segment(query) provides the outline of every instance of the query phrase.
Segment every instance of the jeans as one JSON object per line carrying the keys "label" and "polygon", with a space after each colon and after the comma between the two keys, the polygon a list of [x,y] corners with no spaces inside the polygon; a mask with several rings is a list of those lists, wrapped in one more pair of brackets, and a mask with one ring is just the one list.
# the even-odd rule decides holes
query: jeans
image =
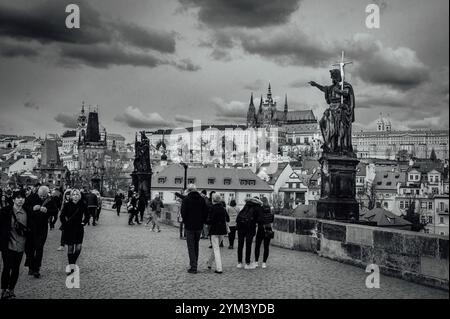
{"label": "jeans", "polygon": [[236,234],[236,226],[230,226],[230,233],[228,234],[229,246],[229,247],[233,247],[234,245],[235,238]]}
{"label": "jeans", "polygon": [[238,263],[242,263],[243,252],[244,242],[245,242],[246,251],[245,252],[245,262],[246,264],[250,264],[251,260],[251,253],[252,243],[254,235],[254,231],[252,231],[249,229],[244,228],[240,228],[239,230],[238,228]]}
{"label": "jeans", "polygon": [[207,264],[210,268],[212,265],[213,260],[215,260],[216,267],[216,271],[222,272],[222,263],[221,259],[220,246],[219,246],[222,241],[224,236],[222,235],[211,235],[211,240],[213,249],[211,253],[210,257],[207,263]]}
{"label": "jeans", "polygon": [[19,274],[20,265],[23,257],[23,252],[18,252],[7,249],[8,250],[2,251],[3,269],[1,277],[1,289],[6,290],[4,289],[14,290],[15,287],[18,280]]}
{"label": "jeans", "polygon": [[145,206],[144,208],[140,208],[139,211],[140,219],[142,223],[143,221],[145,209]]}
{"label": "jeans", "polygon": [[190,263],[190,268],[193,270],[197,270],[198,261],[199,253],[199,244],[201,232],[201,230],[197,231],[193,230],[186,230],[186,239],[189,257]]}
{"label": "jeans", "polygon": [[136,223],[139,223],[139,219],[138,214],[139,212],[135,209],[133,209],[129,211],[129,219],[128,224],[132,224],[133,220],[133,218],[135,219]]}
{"label": "jeans", "polygon": [[156,229],[154,228],[156,227],[158,231],[160,230],[159,219],[161,215],[161,213],[159,212],[154,212],[152,220],[152,230]]}
{"label": "jeans", "polygon": [[258,226],[258,230],[256,235],[255,250],[255,262],[258,262],[260,253],[260,249],[261,243],[264,243],[264,247],[263,260],[264,264],[267,260],[269,255],[270,238],[266,238],[265,235],[265,231],[263,226]]}
{"label": "jeans", "polygon": [[93,221],[94,226],[96,223],[97,207],[88,207],[88,217],[89,215],[88,224],[89,224],[90,222],[91,216]]}
{"label": "jeans", "polygon": [[120,213],[121,207],[123,205],[119,204],[121,205],[116,204],[116,207],[117,215],[120,216]]}
{"label": "jeans", "polygon": [[50,229],[54,229],[57,219],[57,213],[56,215],[52,215],[49,217],[49,221]]}

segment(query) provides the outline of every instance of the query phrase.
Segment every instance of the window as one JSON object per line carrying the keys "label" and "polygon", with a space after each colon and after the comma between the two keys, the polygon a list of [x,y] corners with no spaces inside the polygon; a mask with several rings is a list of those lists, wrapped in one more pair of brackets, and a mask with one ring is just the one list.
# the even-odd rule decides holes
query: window
{"label": "window", "polygon": [[389,180],[386,184],[387,186],[391,186],[392,184],[391,180],[390,182]]}
{"label": "window", "polygon": [[159,177],[158,179],[158,183],[161,184],[165,183],[166,179],[165,177]]}
{"label": "window", "polygon": [[383,205],[386,210],[388,207],[388,203],[386,202],[385,201]]}
{"label": "window", "polygon": [[164,193],[163,192],[159,192],[159,196],[161,200],[165,199],[163,197]]}
{"label": "window", "polygon": [[247,193],[246,196],[246,198],[251,198],[251,194]]}
{"label": "window", "polygon": [[428,202],[428,209],[431,210],[433,209],[433,202]]}
{"label": "window", "polygon": [[26,161],[24,161],[23,163],[24,167],[26,165]]}
{"label": "window", "polygon": [[409,202],[407,201],[405,201],[405,209],[409,208]]}
{"label": "window", "polygon": [[197,179],[193,178],[188,178],[188,184],[195,184],[195,180]]}
{"label": "window", "polygon": [[444,224],[444,217],[440,217],[440,224]]}
{"label": "window", "polygon": [[445,207],[444,203],[443,202],[439,203],[440,207],[439,205],[440,208],[440,211],[444,211]]}
{"label": "window", "polygon": [[215,178],[208,178],[208,184],[211,185],[215,183]]}
{"label": "window", "polygon": [[377,208],[381,208],[381,203],[379,202],[377,202],[376,205]]}
{"label": "window", "polygon": [[420,192],[421,191],[417,189],[416,191],[416,195],[419,195]]}
{"label": "window", "polygon": [[424,209],[428,208],[427,207],[427,203],[426,202],[422,202],[421,204],[421,208]]}
{"label": "window", "polygon": [[229,178],[225,178],[224,181],[224,185],[231,185],[231,179]]}
{"label": "window", "polygon": [[256,181],[254,180],[249,180],[248,183],[249,185],[253,185],[253,187],[256,183]]}
{"label": "window", "polygon": [[309,138],[307,137],[304,138],[304,143],[307,144],[309,143]]}
{"label": "window", "polygon": [[430,224],[434,223],[433,222],[433,217],[432,216],[428,216],[428,218],[427,222]]}
{"label": "window", "polygon": [[183,178],[179,177],[176,177],[175,180],[175,184],[182,184]]}
{"label": "window", "polygon": [[422,215],[420,219],[421,219],[421,223],[424,224],[426,224],[427,223],[426,218],[427,217]]}
{"label": "window", "polygon": [[248,185],[248,180],[240,180],[240,185]]}

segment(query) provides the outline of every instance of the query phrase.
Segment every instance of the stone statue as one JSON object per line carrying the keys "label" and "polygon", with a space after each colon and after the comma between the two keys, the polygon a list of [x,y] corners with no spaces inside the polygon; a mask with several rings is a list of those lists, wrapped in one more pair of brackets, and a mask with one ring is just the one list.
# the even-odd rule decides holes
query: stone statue
{"label": "stone statue", "polygon": [[324,113],[322,118],[319,122],[324,142],[322,147],[325,153],[336,153],[349,155],[353,154],[352,139],[352,124],[354,121],[355,98],[352,86],[342,78],[341,74],[343,73],[344,67],[348,62],[340,62],[341,69],[336,69],[330,70],[332,85],[328,86],[322,86],[313,81],[308,83],[325,93],[325,99],[329,107]]}
{"label": "stone statue", "polygon": [[143,130],[141,133],[141,141],[137,141],[137,137],[136,136],[135,147],[135,151],[134,170],[137,172],[149,172],[150,170],[149,144],[149,141],[144,132]]}

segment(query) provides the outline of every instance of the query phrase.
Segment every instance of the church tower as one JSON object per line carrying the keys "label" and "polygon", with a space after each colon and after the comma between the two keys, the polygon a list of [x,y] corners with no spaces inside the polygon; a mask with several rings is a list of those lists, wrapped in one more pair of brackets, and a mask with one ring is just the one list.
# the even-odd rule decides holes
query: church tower
{"label": "church tower", "polygon": [[79,138],[79,140],[84,138],[86,134],[87,126],[88,121],[85,112],[85,105],[83,100],[82,104],[82,108],[77,120],[77,134]]}
{"label": "church tower", "polygon": [[253,97],[253,93],[251,93],[249,108],[247,114],[247,127],[252,127],[256,126],[256,110],[254,104]]}
{"label": "church tower", "polygon": [[285,93],[285,98],[284,111],[283,118],[284,116],[283,121],[285,122],[287,121],[288,109],[287,93],[286,95]]}

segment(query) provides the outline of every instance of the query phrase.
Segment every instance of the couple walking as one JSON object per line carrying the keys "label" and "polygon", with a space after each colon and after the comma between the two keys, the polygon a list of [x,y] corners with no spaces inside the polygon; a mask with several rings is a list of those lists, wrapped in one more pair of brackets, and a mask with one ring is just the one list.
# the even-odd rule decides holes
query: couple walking
{"label": "couple walking", "polygon": [[189,273],[197,273],[197,269],[199,252],[199,243],[204,224],[209,225],[209,234],[211,235],[212,251],[209,259],[207,263],[209,269],[211,269],[213,261],[215,261],[216,267],[215,273],[221,274],[223,272],[220,251],[220,245],[224,236],[228,233],[227,224],[230,220],[227,212],[223,206],[221,196],[217,194],[212,195],[212,206],[209,208],[204,199],[197,190],[194,184],[190,184],[187,189],[188,195],[182,200],[181,211],[181,216],[185,226],[187,246],[190,262],[190,266]]}

